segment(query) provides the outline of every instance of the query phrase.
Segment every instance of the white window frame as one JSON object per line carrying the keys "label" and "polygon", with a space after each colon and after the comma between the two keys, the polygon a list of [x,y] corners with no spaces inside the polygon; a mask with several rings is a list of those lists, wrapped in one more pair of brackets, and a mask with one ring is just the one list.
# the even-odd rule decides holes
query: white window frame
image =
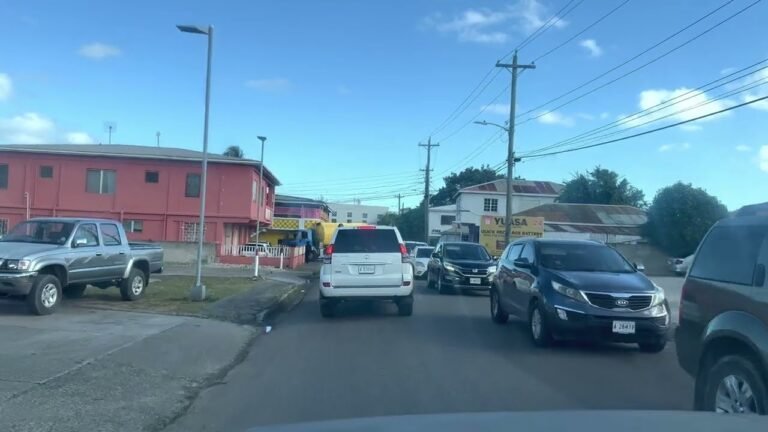
{"label": "white window frame", "polygon": [[484,198],[483,205],[483,211],[486,212],[498,212],[498,199],[496,198]]}
{"label": "white window frame", "polygon": [[[86,191],[89,193],[106,194],[108,195],[116,193],[116,170],[104,169],[88,168],[86,174]],[[99,182],[98,191],[87,191],[88,181],[88,172],[99,172]],[[104,176],[105,172],[112,172],[114,176],[114,190],[110,192],[105,192],[105,185]]]}

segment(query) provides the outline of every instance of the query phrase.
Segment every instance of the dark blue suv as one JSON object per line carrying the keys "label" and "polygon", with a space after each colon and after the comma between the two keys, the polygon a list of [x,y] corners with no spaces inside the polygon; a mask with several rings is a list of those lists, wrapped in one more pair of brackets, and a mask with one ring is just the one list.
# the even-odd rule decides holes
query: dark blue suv
{"label": "dark blue suv", "polygon": [[670,323],[669,308],[663,289],[657,286],[613,248],[599,242],[534,239],[520,239],[508,245],[501,257],[490,295],[491,316],[495,323],[506,323],[510,314],[527,319],[530,336],[536,346],[547,346],[555,339],[584,339],[609,342],[637,343],[643,352],[661,352],[665,347]]}

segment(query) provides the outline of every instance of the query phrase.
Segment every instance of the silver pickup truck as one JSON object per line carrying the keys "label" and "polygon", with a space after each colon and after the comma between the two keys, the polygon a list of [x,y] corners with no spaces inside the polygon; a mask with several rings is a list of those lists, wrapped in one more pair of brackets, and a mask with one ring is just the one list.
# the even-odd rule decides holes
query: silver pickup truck
{"label": "silver pickup truck", "polygon": [[143,296],[151,273],[161,272],[163,264],[163,249],[158,246],[140,243],[129,243],[121,224],[115,220],[79,218],[34,218],[17,225],[0,239],[0,294],[24,297],[31,312],[38,315],[51,314],[61,302],[62,294],[71,297],[80,297],[88,284],[101,288],[118,287],[124,300],[135,300]]}

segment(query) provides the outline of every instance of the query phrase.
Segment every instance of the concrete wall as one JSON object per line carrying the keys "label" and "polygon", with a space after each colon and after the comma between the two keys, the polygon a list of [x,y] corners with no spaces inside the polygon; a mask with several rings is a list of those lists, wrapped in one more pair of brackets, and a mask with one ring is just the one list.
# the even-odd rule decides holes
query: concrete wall
{"label": "concrete wall", "polygon": [[668,269],[667,262],[668,256],[661,250],[647,243],[641,243],[637,244],[616,244],[612,245],[624,255],[629,261],[645,265],[646,270],[645,273],[652,276],[668,276],[674,274]]}
{"label": "concrete wall", "polygon": [[[464,222],[480,225],[480,218],[484,215],[504,216],[506,211],[506,195],[501,193],[489,193],[484,194],[478,193],[464,193],[460,194],[457,200],[457,220]],[[555,196],[525,195],[515,194],[513,197],[513,210],[515,213],[527,210],[534,207],[545,204],[554,203]],[[497,212],[488,212],[484,211],[484,198],[494,199],[498,200]]]}
{"label": "concrete wall", "polygon": [[[192,263],[196,262],[197,254],[197,243],[183,242],[158,242],[156,243],[164,248],[164,262],[169,263]],[[204,243],[203,248],[203,263],[210,263],[214,262],[216,255],[216,245],[212,243]]]}
{"label": "concrete wall", "polygon": [[[338,203],[327,203],[331,210],[331,222],[344,223],[362,223],[377,224],[379,216],[388,213],[388,207],[384,206],[376,206]],[[363,218],[363,213],[365,213],[367,217]],[[333,215],[334,211],[337,215]],[[351,216],[347,215],[351,212]]]}
{"label": "concrete wall", "polygon": [[433,207],[429,209],[429,227],[430,237],[439,238],[441,232],[449,229],[453,226],[450,224],[442,224],[441,221],[442,216],[449,216],[456,217],[456,207],[452,205],[448,206]]}

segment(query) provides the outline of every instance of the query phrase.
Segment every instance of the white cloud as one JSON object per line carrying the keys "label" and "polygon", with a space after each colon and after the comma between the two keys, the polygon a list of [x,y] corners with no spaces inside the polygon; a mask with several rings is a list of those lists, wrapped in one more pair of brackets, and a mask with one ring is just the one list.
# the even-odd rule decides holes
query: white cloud
{"label": "white cloud", "polygon": [[103,59],[108,57],[117,56],[121,54],[121,50],[114,46],[98,42],[94,42],[82,46],[79,50],[78,53],[83,56],[89,58],[98,60]]}
{"label": "white cloud", "polygon": [[51,120],[39,114],[33,112],[30,112],[8,118],[0,118],[0,141],[13,144],[40,144],[49,142],[55,130],[55,125]]}
{"label": "white cloud", "polygon": [[[624,120],[623,124],[629,126],[637,126],[663,118],[665,122],[676,122],[688,120],[727,108],[731,103],[724,100],[713,101],[706,93],[698,90],[692,90],[684,87],[673,90],[655,89],[642,91],[639,96],[639,107],[643,110],[651,110],[635,116],[620,116],[619,118]],[[696,123],[690,123],[682,126],[682,129],[690,131],[701,129],[700,122],[708,121],[731,114],[727,112],[700,120]],[[657,105],[671,100],[671,102],[662,106]]]}
{"label": "white cloud", "polygon": [[723,69],[720,72],[721,75],[728,75],[736,71],[737,69],[733,67],[727,67]]}
{"label": "white cloud", "polygon": [[666,144],[659,146],[658,150],[659,152],[680,151],[685,151],[691,149],[691,144],[687,142],[677,143]]}
{"label": "white cloud", "polygon": [[68,143],[73,144],[92,144],[96,143],[96,140],[88,134],[84,132],[70,132],[66,134],[66,139]]}
{"label": "white cloud", "polygon": [[266,79],[260,79],[250,80],[246,81],[245,85],[250,88],[252,88],[260,91],[277,92],[289,90],[292,86],[292,84],[288,79],[284,78],[270,78]]}
{"label": "white cloud", "polygon": [[741,152],[749,152],[753,149],[750,146],[741,144],[742,145],[737,145],[735,148],[736,151]]}
{"label": "white cloud", "polygon": [[494,104],[485,105],[481,107],[481,111],[492,114],[502,115],[509,116],[509,104],[496,103]]}
{"label": "white cloud", "polygon": [[[536,0],[519,0],[517,4],[496,10],[487,8],[473,9],[468,9],[448,19],[440,12],[427,17],[423,21],[424,25],[439,32],[455,34],[459,41],[487,44],[498,44],[507,42],[511,38],[510,31],[514,31],[520,35],[525,35],[537,29],[549,20],[549,14],[545,7]],[[564,20],[558,20],[552,27],[561,28],[567,24]]]}
{"label": "white cloud", "polygon": [[351,89],[345,85],[342,84],[342,85],[337,86],[337,92],[342,95],[347,95],[352,93]]}
{"label": "white cloud", "polygon": [[591,114],[587,113],[577,113],[576,116],[577,117],[581,119],[590,121],[595,119],[595,116]]}
{"label": "white cloud", "polygon": [[601,47],[597,43],[594,39],[586,39],[579,42],[579,45],[589,51],[591,57],[598,57],[602,55],[603,51]]}
{"label": "white cloud", "polygon": [[768,145],[765,145],[760,148],[759,152],[758,161],[760,169],[766,172],[768,172]]}
{"label": "white cloud", "polygon": [[12,91],[12,82],[10,76],[4,73],[0,73],[0,101],[4,101],[9,99],[11,95]]}
{"label": "white cloud", "polygon": [[537,118],[538,121],[543,124],[554,125],[566,126],[568,127],[573,126],[574,122],[572,118],[568,117],[556,112],[547,112]]}

